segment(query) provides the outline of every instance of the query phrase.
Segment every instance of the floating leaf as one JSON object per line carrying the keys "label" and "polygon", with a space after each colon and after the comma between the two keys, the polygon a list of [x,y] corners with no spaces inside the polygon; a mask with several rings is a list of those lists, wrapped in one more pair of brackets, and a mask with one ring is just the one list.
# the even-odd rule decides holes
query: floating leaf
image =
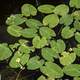
{"label": "floating leaf", "polygon": [[10,67],[14,68],[18,68],[24,66],[28,61],[30,55],[28,54],[23,54],[18,51],[16,51],[9,64],[10,66]]}
{"label": "floating leaf", "polygon": [[78,77],[76,76],[80,76],[80,64],[71,64],[69,65],[64,67],[63,70],[65,74],[73,77],[73,76]]}
{"label": "floating leaf", "polygon": [[40,38],[39,36],[36,36],[34,37],[32,42],[34,47],[37,48],[41,48],[45,46],[46,44],[47,46],[47,41],[45,37]]}
{"label": "floating leaf", "polygon": [[70,7],[80,8],[80,0],[70,0],[70,4],[69,2]]}
{"label": "floating leaf", "polygon": [[54,31],[54,30],[51,29],[47,27],[41,27],[39,30],[39,31],[41,35],[42,36],[47,38],[48,39],[52,38],[50,37],[55,37],[56,35]]}
{"label": "floating leaf", "polygon": [[46,16],[45,16],[43,20],[43,25],[45,26],[49,25],[50,28],[53,28],[57,26],[59,22],[59,19],[57,15],[55,14],[51,14]]}
{"label": "floating leaf", "polygon": [[80,10],[78,10],[74,11],[71,15],[72,15],[74,19],[79,20],[80,20]]}
{"label": "floating leaf", "polygon": [[78,32],[76,32],[75,35],[75,39],[79,44],[80,42],[80,33]]}
{"label": "floating leaf", "polygon": [[41,53],[42,57],[46,60],[50,61],[54,61],[53,56],[54,58],[54,54],[55,54],[51,48],[42,48]]}
{"label": "floating leaf", "polygon": [[31,16],[35,16],[37,14],[37,10],[36,9],[33,5],[29,4],[25,4],[23,5],[22,5],[21,9],[22,15],[27,17],[31,15]]}
{"label": "floating leaf", "polygon": [[53,40],[50,42],[50,46],[51,46],[53,50],[55,50],[56,53],[61,53],[65,50],[66,46],[63,40],[59,39],[57,41]]}
{"label": "floating leaf", "polygon": [[11,35],[15,37],[20,37],[21,35],[22,28],[20,26],[12,25],[7,28],[7,32]]}
{"label": "floating leaf", "polygon": [[77,19],[74,23],[74,28],[79,31],[80,31],[80,23]]}
{"label": "floating leaf", "polygon": [[69,65],[74,62],[76,58],[76,54],[74,53],[65,52],[61,53],[62,56],[60,58],[60,63],[63,65]]}
{"label": "floating leaf", "polygon": [[44,61],[42,60],[40,60],[39,56],[35,56],[35,57],[30,58],[28,62],[27,63],[27,69],[30,70],[34,70],[39,68],[43,65]]}
{"label": "floating leaf", "polygon": [[63,72],[61,68],[56,64],[51,62],[46,62],[45,66],[42,66],[40,69],[42,73],[51,78],[61,78],[63,76]]}
{"label": "floating leaf", "polygon": [[60,20],[60,24],[63,24],[67,26],[71,24],[73,21],[73,17],[70,15],[65,15],[61,17]]}
{"label": "floating leaf", "polygon": [[53,13],[53,11],[55,7],[54,6],[49,4],[44,4],[46,5],[41,5],[38,7],[38,11],[40,11],[41,13],[50,14],[48,13]]}
{"label": "floating leaf", "polygon": [[24,23],[27,18],[23,18],[21,14],[17,14],[15,15],[11,15],[11,16],[7,18],[6,23],[8,25],[19,25],[23,23]]}
{"label": "floating leaf", "polygon": [[80,77],[74,77],[74,79],[72,80],[80,80]]}
{"label": "floating leaf", "polygon": [[80,45],[76,45],[78,46],[75,48],[73,48],[74,53],[76,53],[76,55],[80,57]]}
{"label": "floating leaf", "polygon": [[64,39],[68,39],[74,36],[75,29],[73,28],[69,29],[71,28],[68,26],[67,26],[63,28],[61,34],[61,35]]}
{"label": "floating leaf", "polygon": [[0,44],[0,60],[4,60],[10,57],[12,54],[11,50],[6,46],[2,44]]}
{"label": "floating leaf", "polygon": [[53,12],[56,14],[61,15],[59,16],[63,16],[67,14],[68,14],[69,10],[69,7],[68,6],[64,4],[59,4],[61,5],[56,6]]}
{"label": "floating leaf", "polygon": [[31,28],[38,28],[43,25],[42,24],[39,20],[34,19],[30,19],[26,20],[26,25]]}
{"label": "floating leaf", "polygon": [[37,34],[37,30],[33,28],[26,28],[22,30],[21,35],[26,38],[32,38],[36,36]]}

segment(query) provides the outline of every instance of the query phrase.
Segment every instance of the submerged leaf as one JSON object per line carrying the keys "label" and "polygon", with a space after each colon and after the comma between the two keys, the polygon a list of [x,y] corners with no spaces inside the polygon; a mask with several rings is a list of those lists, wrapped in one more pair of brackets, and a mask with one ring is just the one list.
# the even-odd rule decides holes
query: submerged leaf
{"label": "submerged leaf", "polygon": [[31,16],[35,16],[37,14],[37,10],[36,9],[33,5],[29,4],[25,4],[23,5],[22,5],[21,9],[22,15],[27,17],[31,15]]}
{"label": "submerged leaf", "polygon": [[39,30],[41,36],[46,37],[48,39],[52,38],[50,37],[55,37],[56,35],[54,31],[54,30],[51,29],[47,27],[41,27]]}
{"label": "submerged leaf", "polygon": [[42,66],[40,69],[42,73],[51,78],[61,78],[63,76],[63,72],[61,68],[56,64],[51,62],[46,62],[45,66]]}
{"label": "submerged leaf", "polygon": [[15,37],[20,37],[21,35],[22,28],[20,26],[12,25],[10,26],[8,26],[7,31],[9,34]]}
{"label": "submerged leaf", "polygon": [[0,60],[4,60],[10,57],[12,54],[11,50],[6,46],[2,44],[0,44]]}
{"label": "submerged leaf", "polygon": [[53,11],[55,7],[54,6],[49,4],[44,4],[46,5],[41,5],[38,7],[38,11],[40,11],[41,13],[50,14],[48,13],[53,13]]}
{"label": "submerged leaf", "polygon": [[65,74],[70,76],[75,77],[80,76],[80,64],[71,64],[69,65],[64,67],[63,70]]}
{"label": "submerged leaf", "polygon": [[59,4],[61,5],[56,6],[53,12],[56,14],[61,15],[59,16],[63,16],[67,14],[68,14],[69,10],[69,7],[68,6],[64,4]]}
{"label": "submerged leaf", "polygon": [[75,29],[73,28],[69,29],[71,28],[68,26],[67,26],[63,28],[61,34],[61,35],[64,39],[68,39],[74,36]]}
{"label": "submerged leaf", "polygon": [[69,65],[74,62],[76,58],[76,54],[74,53],[65,52],[61,53],[62,56],[60,58],[60,63],[63,65]]}
{"label": "submerged leaf", "polygon": [[21,35],[26,38],[32,38],[36,36],[37,34],[37,30],[34,28],[26,28],[22,30]]}
{"label": "submerged leaf", "polygon": [[47,46],[47,39],[44,37],[40,38],[39,36],[36,36],[34,37],[32,42],[34,47],[37,48],[41,48],[45,46],[46,44]]}
{"label": "submerged leaf", "polygon": [[43,18],[43,25],[45,26],[49,25],[50,28],[53,28],[57,26],[59,22],[59,17],[55,14],[51,14],[46,16]]}
{"label": "submerged leaf", "polygon": [[31,28],[40,28],[38,27],[42,26],[42,24],[39,20],[35,19],[30,19],[26,20],[26,25]]}
{"label": "submerged leaf", "polygon": [[70,7],[80,8],[80,0],[70,0],[70,4],[69,2]]}

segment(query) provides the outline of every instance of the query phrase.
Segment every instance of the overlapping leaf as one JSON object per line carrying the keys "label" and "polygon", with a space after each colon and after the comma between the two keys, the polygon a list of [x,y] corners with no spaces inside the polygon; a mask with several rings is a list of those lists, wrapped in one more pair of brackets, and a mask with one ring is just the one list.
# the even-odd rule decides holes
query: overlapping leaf
{"label": "overlapping leaf", "polygon": [[36,9],[33,5],[29,4],[25,4],[23,5],[22,5],[21,9],[22,15],[27,17],[31,15],[31,16],[35,16],[37,14],[37,10]]}
{"label": "overlapping leaf", "polygon": [[38,7],[38,11],[40,11],[41,13],[50,14],[48,13],[53,13],[53,11],[55,7],[54,6],[49,4],[44,4],[46,5],[41,5]]}
{"label": "overlapping leaf", "polygon": [[75,35],[75,39],[79,44],[80,42],[80,33],[78,32],[76,32]]}
{"label": "overlapping leaf", "polygon": [[57,26],[59,22],[59,17],[55,14],[51,14],[46,16],[43,18],[43,24],[44,26],[48,26],[48,24],[50,28],[53,28]]}

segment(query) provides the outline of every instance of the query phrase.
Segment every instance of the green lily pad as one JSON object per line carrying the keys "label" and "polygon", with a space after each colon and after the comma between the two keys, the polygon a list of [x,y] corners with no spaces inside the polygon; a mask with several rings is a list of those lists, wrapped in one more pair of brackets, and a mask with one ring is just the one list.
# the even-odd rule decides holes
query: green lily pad
{"label": "green lily pad", "polygon": [[80,42],[80,33],[78,32],[76,32],[75,35],[75,39],[79,44]]}
{"label": "green lily pad", "polygon": [[61,68],[56,64],[51,62],[46,62],[44,67],[43,65],[40,69],[42,73],[49,77],[54,79],[55,78],[61,78],[63,76],[63,72]]}
{"label": "green lily pad", "polygon": [[56,6],[54,10],[53,11],[54,13],[60,15],[60,16],[64,16],[64,15],[68,14],[69,10],[69,7],[68,6],[64,4],[59,4],[61,5]]}
{"label": "green lily pad", "polygon": [[43,4],[45,5],[41,5],[38,7],[38,11],[40,11],[41,13],[50,14],[48,13],[53,13],[53,11],[55,7],[53,5],[47,4]]}
{"label": "green lily pad", "polygon": [[73,28],[69,29],[71,28],[68,26],[67,26],[63,28],[61,34],[61,35],[64,39],[68,39],[74,36],[75,29]]}
{"label": "green lily pad", "polygon": [[51,48],[42,48],[41,53],[42,57],[46,60],[49,61],[54,61],[53,56],[54,58],[54,54],[55,54]]}
{"label": "green lily pad", "polygon": [[42,24],[39,20],[35,19],[29,19],[27,20],[26,21],[26,25],[31,28],[35,28],[38,29],[41,25],[42,27]]}
{"label": "green lily pad", "polygon": [[71,15],[72,15],[74,19],[79,20],[80,20],[80,10],[78,10],[74,11]]}
{"label": "green lily pad", "polygon": [[60,54],[62,55],[59,59],[61,64],[64,65],[69,65],[74,62],[76,58],[76,54],[74,53],[64,52]]}
{"label": "green lily pad", "polygon": [[70,0],[69,5],[71,6],[69,7],[74,7],[80,9],[80,0]]}
{"label": "green lily pad", "polygon": [[70,15],[65,15],[61,17],[60,20],[60,24],[63,24],[67,26],[71,24],[73,21],[73,17]]}
{"label": "green lily pad", "polygon": [[10,57],[12,54],[11,50],[6,46],[2,44],[0,44],[0,61],[4,60]]}
{"label": "green lily pad", "polygon": [[71,64],[69,65],[64,67],[63,70],[65,74],[70,76],[75,77],[80,76],[80,64]]}
{"label": "green lily pad", "polygon": [[46,80],[45,76],[41,75],[37,80]]}
{"label": "green lily pad", "polygon": [[7,31],[9,34],[15,37],[20,37],[21,35],[22,28],[20,26],[12,25],[10,26],[8,26]]}
{"label": "green lily pad", "polygon": [[74,28],[78,31],[80,31],[80,23],[77,19],[74,23]]}
{"label": "green lily pad", "polygon": [[21,35],[26,38],[32,38],[36,36],[37,34],[37,30],[34,28],[26,28],[22,30]]}
{"label": "green lily pad", "polygon": [[50,45],[54,52],[55,49],[56,56],[58,54],[56,53],[61,53],[65,50],[66,46],[63,40],[59,39],[56,41],[54,40],[50,41]]}
{"label": "green lily pad", "polygon": [[80,77],[74,77],[74,79],[72,80],[80,80]]}
{"label": "green lily pad", "polygon": [[37,48],[41,48],[45,46],[46,44],[47,46],[47,39],[44,37],[40,38],[39,36],[35,36],[32,41],[34,47]]}
{"label": "green lily pad", "polygon": [[55,37],[56,35],[56,33],[54,32],[55,31],[47,27],[41,27],[39,30],[40,33],[42,37],[46,37],[48,39],[52,38],[50,37]]}
{"label": "green lily pad", "polygon": [[29,4],[25,4],[23,5],[22,5],[21,9],[22,15],[27,17],[31,15],[31,16],[35,16],[37,14],[37,10],[36,9],[33,5]]}
{"label": "green lily pad", "polygon": [[34,70],[39,68],[43,65],[44,61],[42,60],[40,60],[39,56],[35,56],[35,57],[30,58],[28,62],[27,63],[27,69],[30,70]]}
{"label": "green lily pad", "polygon": [[59,17],[55,14],[51,14],[46,16],[43,18],[43,25],[45,26],[49,25],[50,28],[53,28],[57,26],[59,22]]}
{"label": "green lily pad", "polygon": [[25,22],[27,18],[23,18],[21,14],[17,14],[15,15],[11,15],[11,16],[7,18],[6,23],[8,25],[19,25]]}

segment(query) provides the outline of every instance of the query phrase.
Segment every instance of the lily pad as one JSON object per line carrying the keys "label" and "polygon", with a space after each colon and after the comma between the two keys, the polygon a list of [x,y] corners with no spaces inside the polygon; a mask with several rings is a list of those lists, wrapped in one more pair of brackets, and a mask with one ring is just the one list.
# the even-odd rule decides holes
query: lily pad
{"label": "lily pad", "polygon": [[44,4],[46,5],[41,5],[38,7],[38,11],[40,11],[41,13],[50,14],[48,13],[53,13],[53,11],[55,7],[54,6],[49,4]]}
{"label": "lily pad", "polygon": [[22,5],[21,9],[22,15],[27,17],[31,16],[35,16],[37,14],[37,10],[36,9],[33,5],[29,4],[26,4]]}
{"label": "lily pad", "polygon": [[26,38],[32,38],[36,36],[37,34],[37,30],[34,28],[26,28],[22,30],[21,35]]}
{"label": "lily pad", "polygon": [[65,52],[61,53],[62,56],[60,58],[60,63],[63,65],[68,65],[72,64],[75,60],[76,58],[76,54],[74,53]]}
{"label": "lily pad", "polygon": [[69,2],[70,7],[74,7],[80,9],[80,0],[70,0],[70,4]]}
{"label": "lily pad", "polygon": [[40,33],[42,37],[46,37],[47,39],[51,39],[51,37],[55,37],[56,35],[56,33],[54,32],[55,31],[47,27],[41,27],[39,30]]}
{"label": "lily pad", "polygon": [[71,64],[69,65],[64,67],[63,70],[65,74],[70,76],[75,77],[80,76],[80,64]]}
{"label": "lily pad", "polygon": [[61,78],[63,76],[63,72],[61,68],[56,64],[51,62],[46,62],[44,67],[43,65],[40,69],[42,73],[49,77],[54,79],[55,78]]}
{"label": "lily pad", "polygon": [[45,76],[41,75],[37,80],[46,80]]}
{"label": "lily pad", "polygon": [[51,14],[46,16],[43,18],[43,24],[44,26],[48,26],[48,24],[50,28],[53,28],[57,26],[59,22],[59,17],[55,14]]}
{"label": "lily pad", "polygon": [[63,24],[67,26],[71,24],[73,21],[73,17],[70,15],[65,15],[61,17],[60,20],[60,24]]}
{"label": "lily pad", "polygon": [[47,39],[44,37],[40,38],[39,36],[35,36],[32,41],[34,47],[37,48],[43,48],[46,44],[47,46]]}
{"label": "lily pad", "polygon": [[8,26],[7,31],[9,34],[15,37],[20,37],[21,35],[22,28],[20,26],[12,25],[10,26]]}
{"label": "lily pad", "polygon": [[80,42],[80,33],[78,32],[76,32],[75,35],[75,39],[79,44]]}
{"label": "lily pad", "polygon": [[69,10],[69,7],[68,6],[64,4],[59,4],[61,5],[56,6],[54,10],[53,11],[54,13],[60,15],[60,16],[64,16],[64,15],[68,14]]}
{"label": "lily pad", "polygon": [[42,26],[42,24],[39,20],[35,19],[30,19],[26,20],[26,25],[31,28],[36,28],[37,29]]}
{"label": "lily pad", "polygon": [[2,44],[0,44],[0,61],[4,60],[8,58],[12,55],[12,53],[8,46],[6,46]]}
{"label": "lily pad", "polygon": [[64,39],[68,39],[74,36],[75,29],[73,28],[69,29],[71,28],[68,26],[67,26],[63,28],[61,34],[61,35]]}

